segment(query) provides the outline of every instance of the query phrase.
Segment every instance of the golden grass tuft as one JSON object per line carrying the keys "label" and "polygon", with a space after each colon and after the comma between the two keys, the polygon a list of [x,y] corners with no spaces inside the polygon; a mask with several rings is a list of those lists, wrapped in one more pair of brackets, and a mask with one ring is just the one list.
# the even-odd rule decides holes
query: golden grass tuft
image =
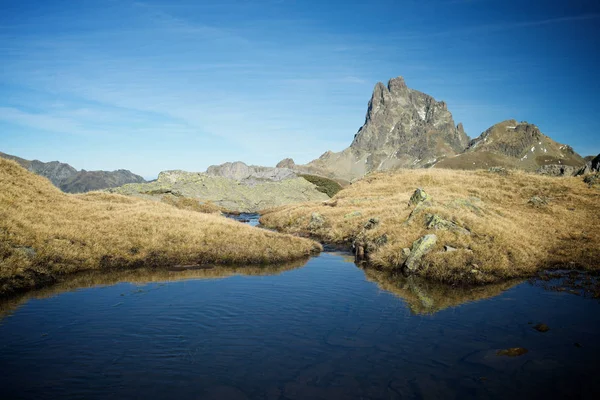
{"label": "golden grass tuft", "polygon": [[[329,242],[350,243],[358,237],[365,237],[372,242],[386,234],[388,242],[375,248],[369,255],[371,265],[383,268],[400,268],[406,258],[401,249],[412,246],[413,241],[426,234],[434,233],[439,237],[435,250],[425,256],[418,275],[437,281],[449,283],[489,283],[533,275],[539,270],[553,268],[600,270],[600,191],[589,187],[579,178],[555,178],[514,171],[505,175],[482,171],[462,171],[438,169],[424,169],[371,174],[342,191],[326,203],[307,203],[281,207],[264,212],[260,220],[263,225],[289,233],[315,236]],[[415,207],[406,205],[415,188],[423,188],[433,199],[433,204],[409,224],[405,223]],[[424,220],[427,213],[439,215],[471,231],[471,235],[439,230],[428,230]],[[321,227],[309,226],[312,213],[318,213],[325,219]],[[548,205],[534,206],[528,202],[534,195],[547,200]],[[371,218],[377,218],[381,221],[374,229],[364,230],[364,225]],[[459,249],[453,252],[442,251],[445,244]]]}
{"label": "golden grass tuft", "polygon": [[176,208],[167,204],[118,195],[98,192],[76,195],[63,194],[46,179],[30,173],[11,160],[0,159],[0,294],[4,295],[54,282],[59,275],[88,270],[123,268],[168,266],[178,264],[255,264],[278,263],[301,258],[321,249],[320,245],[313,241],[251,227],[218,215],[204,214]]}

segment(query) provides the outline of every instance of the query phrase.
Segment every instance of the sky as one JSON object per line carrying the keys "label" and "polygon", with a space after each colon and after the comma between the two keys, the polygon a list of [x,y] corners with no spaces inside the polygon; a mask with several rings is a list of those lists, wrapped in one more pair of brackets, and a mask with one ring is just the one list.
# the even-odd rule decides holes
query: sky
{"label": "sky", "polygon": [[176,169],[202,171],[212,164],[241,160],[249,164],[273,166],[287,156],[299,163],[308,162],[328,150],[339,151],[348,146],[363,122],[374,84],[402,75],[410,87],[446,101],[456,123],[463,122],[467,134],[474,138],[493,124],[510,118],[537,124],[543,132],[559,142],[569,144],[583,156],[600,153],[598,110],[600,43],[600,3],[596,0],[405,0],[338,1],[310,0],[223,0],[219,1],[119,0],[0,0],[0,151],[29,159],[65,161],[78,169],[99,170],[127,169],[151,179],[163,170]]}

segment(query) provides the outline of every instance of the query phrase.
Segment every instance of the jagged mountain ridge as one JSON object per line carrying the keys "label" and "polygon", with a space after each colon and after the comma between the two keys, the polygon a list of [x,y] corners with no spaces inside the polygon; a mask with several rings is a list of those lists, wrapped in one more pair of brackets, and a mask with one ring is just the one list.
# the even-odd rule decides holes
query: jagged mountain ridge
{"label": "jagged mountain ridge", "polygon": [[551,171],[554,166],[564,169],[571,169],[575,170],[585,164],[585,160],[575,152],[570,146],[559,143],[542,133],[536,125],[524,121],[519,123],[515,120],[507,120],[496,124],[486,130],[477,138],[471,140],[466,150],[461,154],[442,160],[435,164],[435,168],[472,169],[499,167],[516,168],[531,172],[538,171],[542,173]]}
{"label": "jagged mountain ridge", "polygon": [[328,152],[304,166],[295,166],[298,170],[350,180],[376,170],[386,170],[398,168],[416,168],[430,166],[442,157],[452,156],[461,152],[467,147],[469,138],[464,131],[462,124],[455,125],[453,118],[445,102],[436,100],[430,95],[408,88],[402,76],[389,80],[387,86],[380,82],[376,84],[368,106],[365,122],[356,134],[350,147],[338,153]]}
{"label": "jagged mountain ridge", "polygon": [[145,179],[127,170],[122,169],[114,171],[89,171],[83,170],[79,171],[68,164],[56,161],[48,162],[42,162],[38,160],[28,160],[15,156],[0,152],[0,157],[13,160],[28,170],[49,179],[54,185],[63,191],[69,193],[80,193],[89,191],[117,187],[129,183],[144,183]]}

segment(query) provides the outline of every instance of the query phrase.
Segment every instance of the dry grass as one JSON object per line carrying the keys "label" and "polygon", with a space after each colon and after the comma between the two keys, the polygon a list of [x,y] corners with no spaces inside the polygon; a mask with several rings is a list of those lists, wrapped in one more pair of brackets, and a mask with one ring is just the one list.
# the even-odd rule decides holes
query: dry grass
{"label": "dry grass", "polygon": [[192,211],[210,214],[219,214],[224,213],[228,211],[222,207],[218,206],[210,201],[201,202],[196,199],[184,197],[179,197],[170,195],[162,197],[161,201],[165,203],[173,206],[177,208]]}
{"label": "dry grass", "polygon": [[[399,268],[405,260],[402,250],[424,234],[434,233],[439,237],[435,250],[424,257],[422,267],[416,274],[437,281],[451,283],[488,283],[532,275],[539,270],[551,268],[600,269],[600,191],[589,187],[579,178],[554,178],[519,172],[511,172],[505,175],[481,171],[428,170],[407,170],[369,175],[342,191],[326,203],[308,203],[277,208],[264,213],[261,219],[263,225],[290,233],[315,236],[329,242],[350,243],[359,236],[373,245],[369,257],[371,265],[383,268]],[[471,235],[439,230],[433,231],[427,229],[424,221],[426,213],[437,214],[471,231]],[[407,206],[408,200],[416,188],[422,188],[433,197],[433,204],[407,225],[406,222],[414,206]],[[317,212],[324,218],[324,225],[310,227],[311,214]],[[548,204],[537,207],[527,203],[535,195],[548,200]],[[364,230],[365,223],[374,216],[381,221],[374,229]],[[388,243],[378,246],[373,244],[385,234]],[[453,252],[442,251],[445,244],[459,249]]]}
{"label": "dry grass", "polygon": [[178,264],[259,264],[279,262],[305,257],[320,248],[319,244],[309,240],[257,229],[223,217],[182,210],[166,204],[99,192],[77,195],[68,195],[53,187],[49,181],[27,171],[14,162],[0,159],[0,294],[7,294],[54,282],[57,276],[85,270],[121,268],[168,266]]}

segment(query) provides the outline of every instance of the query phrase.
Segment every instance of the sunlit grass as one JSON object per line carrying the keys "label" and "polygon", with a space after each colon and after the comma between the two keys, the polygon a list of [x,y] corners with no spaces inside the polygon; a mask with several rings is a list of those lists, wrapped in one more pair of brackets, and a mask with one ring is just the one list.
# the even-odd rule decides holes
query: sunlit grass
{"label": "sunlit grass", "polygon": [[205,214],[177,208],[167,204],[118,195],[96,192],[79,195],[71,195],[60,192],[48,180],[30,173],[11,160],[0,159],[0,295],[22,290],[54,281],[57,274],[65,274],[85,270],[142,267],[155,267],[179,264],[254,264],[277,263],[304,257],[320,249],[320,245],[313,241],[251,227],[218,215]]}

